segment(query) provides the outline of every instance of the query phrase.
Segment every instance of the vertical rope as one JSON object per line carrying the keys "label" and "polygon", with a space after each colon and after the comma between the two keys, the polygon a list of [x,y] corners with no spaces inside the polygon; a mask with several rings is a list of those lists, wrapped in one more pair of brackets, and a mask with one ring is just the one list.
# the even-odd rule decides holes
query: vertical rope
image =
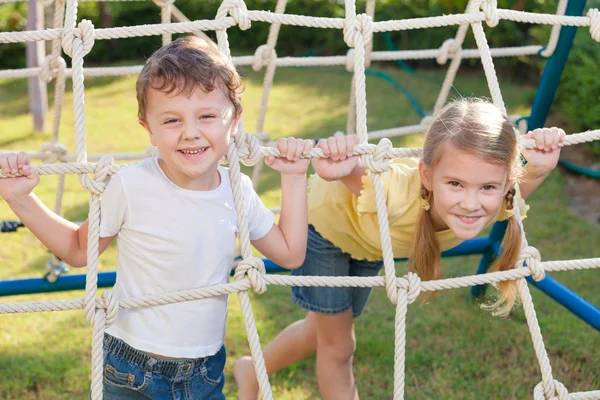
{"label": "vertical rope", "polygon": [[[273,395],[267,373],[261,346],[255,322],[249,295],[247,291],[238,292],[238,298],[242,312],[252,358],[253,360],[260,393],[263,400],[273,400]],[[248,227],[244,204],[243,192],[241,187],[240,168],[235,142],[231,142],[228,150],[229,172],[233,195],[236,208],[240,248],[243,259],[248,259],[252,257]],[[229,12],[241,19],[245,8],[244,1],[224,0],[217,13],[217,18],[224,18]],[[217,38],[219,49],[230,59],[230,51],[226,29],[217,30]],[[243,133],[238,130],[235,140],[242,140]]]}
{"label": "vertical rope", "polygon": [[[245,325],[247,335],[261,395],[263,400],[273,400],[273,395],[267,373],[259,337],[256,326],[249,296],[248,291],[239,291],[238,297]],[[229,165],[229,172],[237,215],[237,220],[240,246],[243,259],[248,259],[252,257],[248,227],[244,202],[243,191],[241,185],[239,160],[234,142],[232,142],[229,147],[228,155]]]}
{"label": "vertical rope", "polygon": [[495,69],[486,37],[481,22],[477,22],[471,24],[475,37],[477,45],[481,55],[481,59],[487,80],[490,92],[494,105],[501,109],[505,116],[507,113],[500,89]]}
{"label": "vertical rope", "polygon": [[406,290],[399,289],[396,308],[395,323],[395,346],[394,369],[394,385],[393,400],[404,400],[405,369],[406,334],[406,319],[408,307],[408,294]]}

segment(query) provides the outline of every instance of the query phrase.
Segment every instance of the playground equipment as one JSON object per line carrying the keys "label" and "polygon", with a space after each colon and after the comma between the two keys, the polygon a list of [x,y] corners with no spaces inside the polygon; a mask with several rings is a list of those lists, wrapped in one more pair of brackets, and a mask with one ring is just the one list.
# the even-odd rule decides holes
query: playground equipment
{"label": "playground equipment", "polygon": [[[279,155],[273,148],[260,146],[270,141],[263,129],[269,92],[277,66],[346,65],[353,75],[347,132],[356,132],[361,142],[357,149],[363,164],[372,170],[378,201],[378,209],[385,273],[383,277],[357,278],[292,277],[266,274],[265,261],[252,257],[243,207],[237,201],[242,259],[237,265],[232,283],[134,299],[117,299],[107,290],[100,299],[96,295],[102,274],[98,274],[97,250],[88,252],[88,269],[85,279],[86,299],[28,303],[24,302],[0,303],[0,313],[85,309],[86,319],[93,327],[92,364],[92,399],[102,398],[102,340],[104,329],[113,322],[119,309],[164,304],[236,292],[239,296],[262,396],[266,399],[272,398],[247,290],[251,288],[258,293],[264,293],[267,284],[296,285],[384,286],[391,302],[396,305],[396,324],[394,399],[401,399],[404,395],[405,318],[408,305],[414,301],[420,292],[486,284],[506,280],[518,280],[519,291],[540,366],[542,381],[534,390],[534,399],[569,398],[600,398],[600,390],[569,394],[564,385],[554,379],[527,284],[523,278],[532,277],[543,290],[542,282],[552,282],[545,290],[571,300],[575,297],[546,277],[544,271],[600,268],[600,259],[542,262],[538,251],[528,244],[524,236],[519,265],[512,271],[484,273],[498,250],[503,227],[498,224],[490,237],[481,242],[477,251],[484,254],[479,275],[423,282],[413,273],[396,278],[380,174],[389,168],[388,160],[397,157],[419,156],[421,149],[393,149],[390,142],[384,139],[377,145],[368,144],[368,140],[425,131],[431,120],[428,116],[416,125],[367,133],[365,92],[365,68],[371,61],[434,58],[442,64],[452,60],[433,112],[437,112],[444,105],[462,58],[481,57],[494,105],[505,110],[495,71],[492,56],[539,55],[550,57],[540,85],[541,94],[537,97],[526,127],[523,119],[519,126],[524,130],[542,126],[572,41],[572,34],[577,26],[589,26],[593,38],[600,41],[600,15],[596,9],[581,17],[585,0],[561,1],[556,15],[527,13],[498,9],[495,1],[470,1],[464,14],[406,20],[373,21],[375,1],[367,1],[367,14],[358,14],[353,0],[345,0],[346,18],[321,18],[284,14],[286,1],[279,0],[274,13],[247,10],[242,0],[224,0],[214,20],[104,29],[95,29],[89,21],[82,21],[77,25],[77,1],[67,0],[63,26],[61,16],[52,30],[0,33],[0,42],[53,40],[53,52],[42,67],[0,72],[0,78],[39,76],[47,80],[56,79],[58,93],[64,92],[65,76],[73,76],[76,137],[76,154],[70,156],[57,138],[32,155],[41,157],[47,164],[37,167],[41,175],[77,173],[83,187],[90,191],[89,244],[97,243],[99,234],[99,211],[100,197],[107,181],[118,169],[107,156],[86,154],[83,76],[137,73],[142,67],[83,68],[83,60],[96,40],[144,35],[162,35],[165,44],[173,33],[216,30],[219,48],[230,57],[227,28],[238,24],[241,29],[249,29],[252,21],[266,21],[272,24],[267,44],[258,48],[254,56],[231,57],[236,65],[251,65],[257,70],[266,67],[264,90],[255,136],[239,132],[227,155],[234,193],[239,190],[239,161],[255,166],[263,155]],[[274,50],[280,24],[339,29],[343,29],[345,41],[351,49],[346,56],[295,58],[277,58]],[[459,24],[456,38],[447,40],[438,50],[373,52],[370,37],[374,32],[435,27]],[[500,19],[554,25],[548,45],[489,49],[483,29],[483,22],[495,27]],[[599,310],[591,305],[582,313],[580,304],[573,303],[572,310],[593,325],[600,320]],[[600,139],[600,130],[569,135],[564,145]],[[477,49],[462,49],[462,44],[469,26],[476,37]],[[146,153],[118,155],[115,159],[130,160],[154,154],[150,148]],[[73,70],[68,70],[60,55],[61,47],[72,59]],[[160,1],[163,23],[173,1]],[[48,2],[61,11],[65,5],[63,0]],[[309,156],[323,157],[316,148]],[[261,170],[257,165],[253,175],[255,181]],[[60,108],[56,108],[55,119],[60,117]],[[523,147],[533,145],[521,139]],[[62,107],[62,97],[54,102]],[[61,277],[55,284],[60,284],[66,277]]]}

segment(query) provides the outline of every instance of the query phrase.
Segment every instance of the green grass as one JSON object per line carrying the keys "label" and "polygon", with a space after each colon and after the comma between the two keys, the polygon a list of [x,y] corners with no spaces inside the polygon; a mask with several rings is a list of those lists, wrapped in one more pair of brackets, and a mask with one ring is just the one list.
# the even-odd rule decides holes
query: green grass
{"label": "green grass", "polygon": [[[495,318],[470,301],[468,288],[442,292],[428,304],[416,303],[409,308],[406,357],[406,397],[418,399],[531,399],[533,388],[541,378],[523,311],[519,308],[507,319]],[[82,311],[70,312],[0,315],[0,399],[87,399],[90,381],[90,350],[91,332]],[[272,136],[322,137],[344,129],[351,75],[328,69],[279,69],[270,99],[265,128]],[[537,290],[531,290],[556,379],[564,383],[571,392],[600,389],[600,334]],[[555,171],[530,200],[531,209],[525,222],[529,243],[540,250],[544,260],[598,257],[600,228],[586,223],[568,209],[563,177]],[[148,143],[146,134],[136,121],[134,77],[124,78],[90,79],[86,80],[87,153],[143,151]],[[365,399],[391,399],[393,384],[394,307],[388,300],[383,289],[375,289],[363,316],[356,320],[357,348],[354,366],[361,396]],[[27,108],[25,81],[0,81],[0,149],[20,149],[37,150],[51,135],[33,134]],[[3,235],[0,250],[0,279],[43,276],[48,252],[28,230]],[[372,130],[417,123],[417,115],[394,89],[383,81],[370,77],[367,81],[368,126]],[[305,314],[290,302],[290,288],[270,287],[262,296],[252,294],[252,302],[262,343],[266,343],[288,324]],[[271,379],[276,399],[318,399],[319,395],[316,383],[313,357],[285,369]],[[232,362],[238,357],[248,353],[248,345],[236,295],[231,298],[226,344],[228,351],[226,396],[233,399],[237,392],[231,375]],[[261,75],[244,68],[246,90],[243,101],[246,131],[254,132],[263,80]],[[595,304],[600,304],[600,293],[597,289],[598,271],[591,270],[552,274]],[[88,195],[71,175],[67,180],[63,211],[70,220],[86,219]],[[396,70],[386,70],[415,94],[425,109],[431,109],[439,88]],[[501,78],[503,93],[510,113],[527,113],[531,89],[511,84]],[[260,195],[269,206],[277,206],[280,199],[278,176],[266,168],[261,176]],[[474,274],[479,257],[471,256],[444,260],[445,277]],[[490,96],[483,75],[458,77],[455,87],[465,95]],[[61,141],[74,151],[72,100],[69,92],[61,126]],[[82,298],[84,291],[1,298],[2,302]],[[53,206],[57,177],[44,177],[36,192],[48,205]],[[114,270],[116,249],[113,245],[100,257],[100,270]],[[396,146],[414,146],[421,144],[422,136],[412,135],[392,140]],[[5,203],[0,202],[0,219],[15,219]],[[431,71],[427,77],[440,80],[444,76]],[[398,263],[398,275],[407,270],[405,264]]]}

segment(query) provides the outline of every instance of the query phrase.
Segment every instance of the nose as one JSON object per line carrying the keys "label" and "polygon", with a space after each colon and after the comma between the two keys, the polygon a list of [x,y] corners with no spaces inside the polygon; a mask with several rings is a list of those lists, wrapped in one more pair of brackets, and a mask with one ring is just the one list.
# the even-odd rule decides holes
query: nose
{"label": "nose", "polygon": [[477,211],[480,207],[479,197],[477,191],[466,191],[464,196],[461,201],[460,206],[465,210],[469,212],[472,212]]}
{"label": "nose", "polygon": [[185,140],[193,140],[201,138],[202,136],[200,127],[196,124],[194,123],[187,123],[184,127],[182,134],[182,138]]}

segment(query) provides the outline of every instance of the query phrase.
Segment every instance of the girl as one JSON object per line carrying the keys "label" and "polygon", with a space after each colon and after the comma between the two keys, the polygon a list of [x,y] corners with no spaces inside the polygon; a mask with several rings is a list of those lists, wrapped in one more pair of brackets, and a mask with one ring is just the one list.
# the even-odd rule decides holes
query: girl
{"label": "girl", "polygon": [[[514,127],[497,107],[480,100],[461,100],[445,106],[426,134],[422,159],[399,159],[394,162],[391,169],[382,175],[385,188],[393,250],[396,257],[409,257],[410,265],[423,280],[440,279],[440,253],[476,236],[487,226],[495,221],[508,219],[508,227],[503,243],[504,251],[492,268],[496,270],[513,269],[519,254],[521,237],[518,222],[513,218],[515,205],[525,214],[527,208],[524,201],[543,181],[557,163],[565,133],[557,128],[535,130],[524,137],[536,139],[537,149],[523,153],[527,163],[524,171]],[[306,258],[301,268],[293,271],[293,275],[350,276],[373,276],[378,274],[382,266],[382,255],[371,172],[357,163],[357,157],[353,156],[356,137],[346,136],[319,141],[318,146],[331,158],[315,160],[314,165],[317,175],[311,179],[309,189],[309,232]],[[317,374],[320,391],[323,399],[357,399],[358,395],[352,371],[352,360],[355,347],[353,320],[360,315],[371,292],[370,288],[293,287],[292,300],[309,311],[306,319],[292,323],[264,348],[267,371],[271,374],[317,350]],[[234,364],[234,375],[240,388],[240,399],[257,399],[257,384],[251,359],[244,357]],[[514,304],[516,296],[516,282],[504,282],[499,285],[500,299],[489,307],[501,314],[507,313]]]}

